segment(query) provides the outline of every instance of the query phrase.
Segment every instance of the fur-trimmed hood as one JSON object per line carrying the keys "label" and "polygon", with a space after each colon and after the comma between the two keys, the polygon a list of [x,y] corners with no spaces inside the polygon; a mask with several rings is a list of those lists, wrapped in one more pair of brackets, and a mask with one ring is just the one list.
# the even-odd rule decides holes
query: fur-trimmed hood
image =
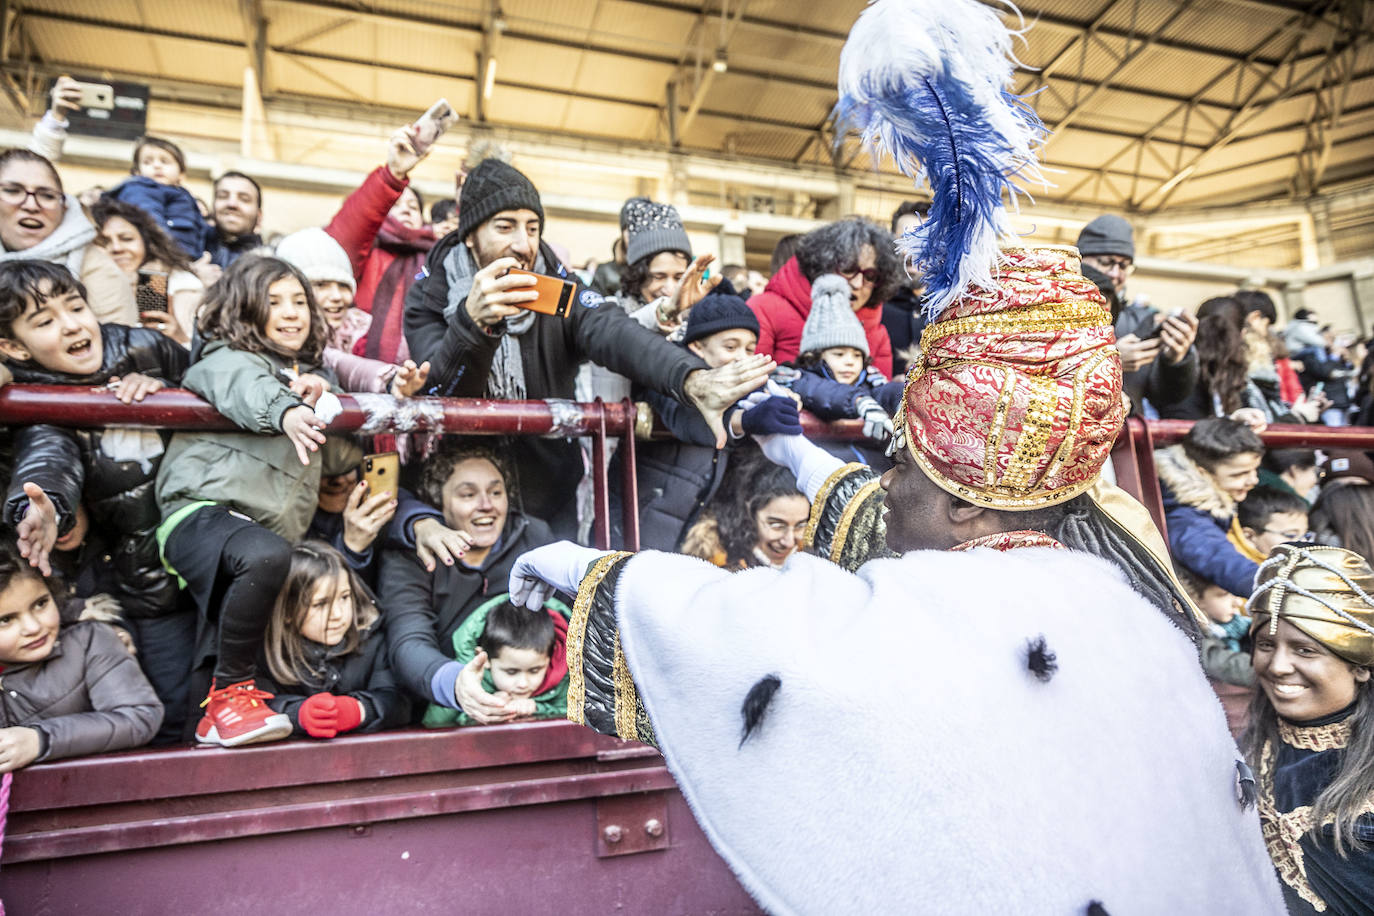
{"label": "fur-trimmed hood", "polygon": [[1222,523],[1227,523],[1235,516],[1237,503],[1231,496],[1217,487],[1211,475],[1189,457],[1180,444],[1155,451],[1155,465],[1160,482],[1168,488],[1177,502],[1207,513]]}

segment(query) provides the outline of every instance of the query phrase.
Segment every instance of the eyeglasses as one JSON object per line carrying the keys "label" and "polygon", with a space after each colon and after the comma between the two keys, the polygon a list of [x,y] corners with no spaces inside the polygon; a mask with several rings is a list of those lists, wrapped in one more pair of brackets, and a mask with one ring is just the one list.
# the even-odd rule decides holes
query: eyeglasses
{"label": "eyeglasses", "polygon": [[1119,272],[1125,275],[1131,275],[1134,270],[1133,260],[1125,257],[1101,256],[1084,256],[1083,260],[1105,273]]}
{"label": "eyeglasses", "polygon": [[1297,541],[1310,543],[1314,541],[1314,533],[1310,531],[1300,532],[1291,530],[1283,531],[1267,528],[1263,528],[1262,532],[1276,534],[1282,536],[1287,541]]}
{"label": "eyeglasses", "polygon": [[64,200],[61,192],[48,188],[28,189],[21,185],[8,183],[0,185],[0,202],[13,206],[22,206],[31,195],[39,207],[47,209],[54,209]]}
{"label": "eyeglasses", "polygon": [[852,265],[847,269],[842,269],[838,271],[839,275],[851,282],[855,277],[862,276],[864,282],[871,285],[880,277],[877,268],[861,269],[856,265]]}

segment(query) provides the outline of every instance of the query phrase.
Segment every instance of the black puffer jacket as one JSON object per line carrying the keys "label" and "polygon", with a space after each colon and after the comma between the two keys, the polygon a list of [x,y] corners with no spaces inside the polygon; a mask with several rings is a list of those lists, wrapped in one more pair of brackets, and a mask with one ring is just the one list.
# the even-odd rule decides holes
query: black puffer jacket
{"label": "black puffer jacket", "polygon": [[363,721],[355,732],[368,733],[404,725],[410,720],[411,701],[392,676],[389,665],[385,633],[380,620],[363,633],[357,648],[346,656],[331,655],[327,647],[308,642],[305,661],[319,675],[301,683],[281,684],[271,677],[265,657],[261,657],[257,666],[259,685],[276,695],[267,703],[273,710],[284,713],[292,719],[294,735],[301,736],[306,734],[298,719],[300,706],[311,695],[322,692],[351,697],[362,704],[365,711]]}
{"label": "black puffer jacket", "polygon": [[[38,425],[18,429],[14,436],[14,469],[4,507],[4,521],[13,527],[23,515],[28,503],[22,487],[26,481],[39,485],[54,503],[59,514],[59,531],[65,533],[74,525],[76,505],[84,501],[92,525],[107,535],[118,588],[115,596],[128,618],[157,617],[175,610],[178,586],[162,566],[154,533],[161,519],[153,490],[162,455],[140,460],[115,460],[101,444],[111,433],[101,429],[71,429],[49,425]],[[179,385],[190,360],[186,350],[161,333],[147,329],[108,324],[100,326],[104,355],[101,371],[88,376],[75,376],[45,369],[33,363],[10,364],[17,383],[103,387],[110,377],[140,373],[158,378],[172,386]],[[161,434],[164,448],[169,434]]]}
{"label": "black puffer jacket", "polygon": [[[637,323],[610,299],[602,308],[603,296],[578,284],[572,312],[566,319],[535,313],[533,326],[518,339],[527,397],[533,399],[572,399],[578,366],[589,359],[640,384],[682,400],[684,380],[692,370],[708,368],[698,357]],[[476,326],[461,303],[446,317],[450,288],[444,260],[457,248],[459,257],[468,257],[455,233],[435,245],[426,260],[426,273],[407,292],[404,321],[405,336],[415,362],[431,361],[430,383],[436,395],[451,397],[489,397],[488,378],[505,330],[502,324],[493,335]],[[524,512],[548,520],[561,535],[575,534],[576,488],[582,476],[582,459],[573,440],[520,437],[509,443],[515,466],[512,487],[522,495]],[[560,264],[552,250],[541,242],[540,251],[545,264]],[[558,275],[571,279],[559,265]]]}
{"label": "black puffer jacket", "polygon": [[386,549],[382,552],[378,592],[389,649],[391,668],[395,680],[421,698],[432,699],[431,681],[440,667],[453,661],[451,652],[453,631],[489,596],[507,591],[510,571],[520,554],[556,540],[545,522],[511,511],[499,543],[477,570],[459,563],[451,567],[440,564],[433,573],[426,571],[413,550]]}

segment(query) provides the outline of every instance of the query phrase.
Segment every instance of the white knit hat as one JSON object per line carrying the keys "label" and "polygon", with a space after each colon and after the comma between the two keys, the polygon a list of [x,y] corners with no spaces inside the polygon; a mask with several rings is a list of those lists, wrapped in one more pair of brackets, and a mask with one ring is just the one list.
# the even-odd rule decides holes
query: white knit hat
{"label": "white knit hat", "polygon": [[864,328],[850,305],[851,288],[849,282],[837,274],[826,274],[816,278],[812,285],[812,305],[804,326],[799,349],[801,354],[819,352],[832,347],[853,347],[868,356],[870,352]]}
{"label": "white knit hat", "polygon": [[310,227],[288,235],[279,242],[276,249],[276,256],[296,267],[312,282],[336,281],[356,292],[356,285],[349,257],[338,242],[320,227]]}

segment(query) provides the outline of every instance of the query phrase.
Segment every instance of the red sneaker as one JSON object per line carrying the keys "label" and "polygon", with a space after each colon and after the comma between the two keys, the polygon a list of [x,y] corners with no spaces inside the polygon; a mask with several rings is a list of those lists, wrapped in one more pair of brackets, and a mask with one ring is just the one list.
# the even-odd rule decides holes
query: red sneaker
{"label": "red sneaker", "polygon": [[289,716],[275,712],[262,701],[271,698],[272,694],[256,689],[254,681],[248,680],[218,689],[212,686],[207,698],[201,705],[206,711],[196,729],[196,737],[199,742],[230,747],[285,738],[293,732]]}

